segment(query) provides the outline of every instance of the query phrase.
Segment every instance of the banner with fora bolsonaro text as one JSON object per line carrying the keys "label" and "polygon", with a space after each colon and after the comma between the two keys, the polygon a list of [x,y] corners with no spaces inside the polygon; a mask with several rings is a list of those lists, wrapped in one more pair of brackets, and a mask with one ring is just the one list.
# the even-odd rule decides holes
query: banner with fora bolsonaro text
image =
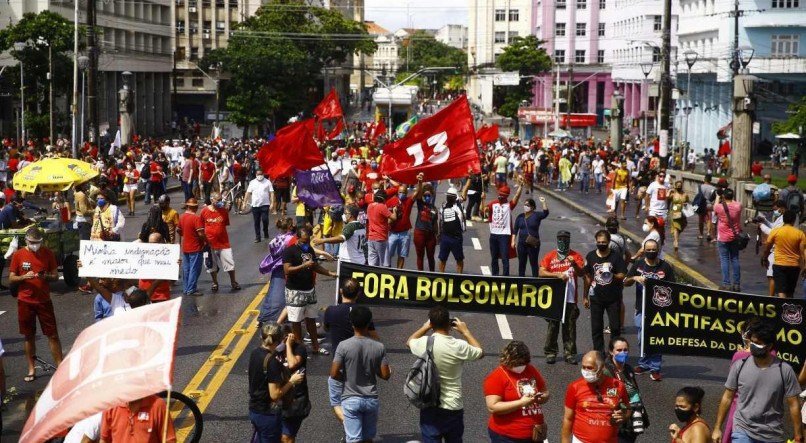
{"label": "banner with fora bolsonaro text", "polygon": [[776,348],[778,357],[789,363],[797,370],[802,366],[806,353],[805,333],[803,313],[806,300],[777,298],[701,288],[656,280],[647,280],[644,289],[642,340],[642,355],[657,354],[713,357],[729,359],[743,345],[740,330],[742,323],[755,316],[773,324],[776,330]]}
{"label": "banner with fora bolsonaro text", "polygon": [[348,278],[355,278],[363,289],[357,303],[391,307],[428,309],[437,304],[445,305],[449,310],[471,312],[536,316],[551,320],[562,321],[565,304],[565,282],[560,279],[507,277],[413,271],[363,265],[340,261],[338,275],[340,285]]}

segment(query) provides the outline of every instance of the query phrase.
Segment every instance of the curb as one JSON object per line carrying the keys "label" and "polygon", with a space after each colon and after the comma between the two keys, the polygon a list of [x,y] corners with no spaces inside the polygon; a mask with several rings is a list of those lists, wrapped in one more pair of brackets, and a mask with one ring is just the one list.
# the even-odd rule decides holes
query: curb
{"label": "curb", "polygon": [[[717,289],[718,285],[703,275],[687,265],[678,259],[667,254],[664,259],[667,262],[678,272],[683,274],[689,279],[699,286],[710,289]],[[603,226],[606,222],[606,218],[598,214],[551,190],[544,187],[535,187],[546,194],[559,201],[571,207],[595,220]],[[621,227],[620,233],[629,238],[635,243],[640,245],[643,240],[642,237]]]}

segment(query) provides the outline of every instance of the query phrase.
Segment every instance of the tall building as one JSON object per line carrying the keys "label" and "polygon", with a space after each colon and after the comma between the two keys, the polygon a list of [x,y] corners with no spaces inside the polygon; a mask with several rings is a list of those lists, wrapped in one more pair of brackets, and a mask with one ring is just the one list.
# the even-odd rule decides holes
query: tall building
{"label": "tall building", "polygon": [[467,49],[468,33],[468,27],[463,25],[453,24],[448,24],[437,30],[435,37],[436,40],[454,48],[465,50]]}
{"label": "tall building", "polygon": [[[354,94],[358,92],[360,75],[364,73],[364,97],[369,98],[369,93],[375,81],[376,76],[380,77],[384,71],[389,75],[394,75],[397,71],[399,67],[401,50],[402,45],[400,39],[396,38],[391,32],[373,21],[364,21],[368,32],[372,37],[378,48],[373,54],[364,57],[364,70],[356,69],[351,77],[351,89]],[[383,81],[387,81],[384,77]]]}
{"label": "tall building", "polygon": [[[128,2],[111,1],[97,3],[98,46],[100,51],[98,63],[98,119],[100,130],[108,129],[113,134],[117,127],[119,106],[117,92],[123,85],[123,72],[128,71],[133,73],[130,84],[134,95],[134,117],[135,133],[146,135],[160,134],[169,131],[170,111],[170,95],[172,60],[172,27],[171,5],[168,1],[160,2]],[[25,13],[37,13],[47,10],[60,14],[72,23],[74,18],[74,1],[46,2],[31,0],[20,0],[0,4],[0,22],[11,25],[18,22]],[[65,97],[56,97],[53,103],[61,114],[69,113],[72,93]],[[70,136],[69,121],[55,122],[55,131]],[[5,53],[0,58],[0,66],[18,64],[9,54]],[[86,3],[81,3],[80,23],[86,24]],[[4,129],[11,125],[5,124]]]}

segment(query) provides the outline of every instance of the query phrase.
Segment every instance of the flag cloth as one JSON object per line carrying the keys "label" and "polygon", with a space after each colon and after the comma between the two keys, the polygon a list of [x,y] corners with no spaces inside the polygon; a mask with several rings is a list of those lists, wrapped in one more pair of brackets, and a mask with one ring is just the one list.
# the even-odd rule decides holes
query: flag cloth
{"label": "flag cloth", "polygon": [[121,131],[118,129],[114,140],[110,146],[110,148],[108,154],[110,156],[114,155],[115,149],[115,148],[120,149],[121,149],[122,145],[121,136]]}
{"label": "flag cloth", "polygon": [[326,206],[343,205],[344,202],[340,194],[333,176],[326,167],[322,169],[308,170],[297,170],[294,175],[296,180],[297,188],[297,197],[309,207],[314,208],[318,208]]}
{"label": "flag cloth", "polygon": [[122,312],[92,325],[82,331],[56,371],[31,412],[21,433],[20,442],[42,442],[89,416],[121,404],[171,389],[173,365],[181,300],[177,298],[170,301],[145,306]]}
{"label": "flag cloth", "polygon": [[321,120],[322,119],[339,118],[343,116],[343,112],[340,104],[338,95],[334,89],[331,89],[329,93],[316,107],[312,113]]}
{"label": "flag cloth", "polygon": [[282,177],[291,175],[295,169],[306,170],[325,163],[323,156],[312,136],[311,128],[313,124],[313,119],[306,119],[288,125],[280,129],[273,140],[263,145],[259,151],[257,157],[261,170],[273,180]]}
{"label": "flag cloth", "polygon": [[454,178],[467,177],[469,169],[475,172],[480,172],[480,162],[477,149],[473,121],[466,96],[462,96],[436,114],[420,121],[405,137],[385,146],[381,162],[381,171],[396,181],[407,184],[416,184],[416,177],[420,172],[424,173],[426,181]]}
{"label": "flag cloth", "polygon": [[419,120],[419,115],[414,115],[408,120],[402,123],[396,128],[395,132],[397,137],[400,138],[404,137]]}
{"label": "flag cloth", "polygon": [[369,137],[367,137],[371,140],[377,140],[380,136],[384,136],[387,134],[388,130],[383,120],[379,120],[374,126]]}
{"label": "flag cloth", "polygon": [[483,143],[494,142],[499,139],[499,128],[498,124],[494,124],[490,126],[484,126],[477,131],[476,135],[478,139]]}
{"label": "flag cloth", "polygon": [[344,120],[342,119],[338,119],[333,129],[327,134],[327,138],[328,140],[332,140],[336,138],[341,135],[344,129]]}

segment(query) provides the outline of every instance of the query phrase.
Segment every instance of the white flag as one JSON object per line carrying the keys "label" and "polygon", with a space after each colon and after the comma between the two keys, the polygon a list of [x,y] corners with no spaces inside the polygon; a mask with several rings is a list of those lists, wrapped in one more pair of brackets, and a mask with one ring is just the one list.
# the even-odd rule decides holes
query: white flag
{"label": "white flag", "polygon": [[118,129],[114,140],[110,147],[110,149],[108,153],[111,157],[113,154],[114,156],[115,148],[119,149],[122,147],[121,138],[121,133],[120,129]]}

